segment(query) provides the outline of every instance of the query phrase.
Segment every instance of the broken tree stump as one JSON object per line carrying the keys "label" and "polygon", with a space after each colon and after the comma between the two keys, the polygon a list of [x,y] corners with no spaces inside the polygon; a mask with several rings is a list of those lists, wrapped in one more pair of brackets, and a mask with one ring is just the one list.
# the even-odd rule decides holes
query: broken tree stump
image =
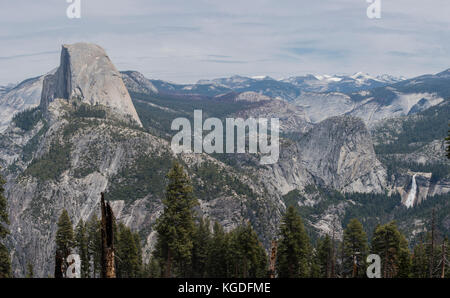
{"label": "broken tree stump", "polygon": [[101,238],[102,249],[101,253],[102,261],[102,278],[116,278],[115,266],[114,239],[114,230],[113,230],[115,218],[111,207],[109,203],[105,203],[104,194],[105,193],[101,193]]}

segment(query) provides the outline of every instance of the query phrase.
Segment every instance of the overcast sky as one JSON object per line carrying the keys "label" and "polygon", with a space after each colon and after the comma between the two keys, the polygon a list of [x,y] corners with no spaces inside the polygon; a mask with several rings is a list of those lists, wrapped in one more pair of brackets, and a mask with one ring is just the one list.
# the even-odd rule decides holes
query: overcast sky
{"label": "overcast sky", "polygon": [[365,13],[369,4],[364,0],[129,0],[81,0],[81,19],[70,19],[66,17],[67,0],[0,0],[0,85],[17,82],[27,78],[43,74],[58,66],[61,44],[82,41],[97,43],[103,47],[119,70],[138,70],[149,78],[160,79],[183,83],[238,74],[247,76],[266,75],[276,78],[307,74],[350,74],[361,71],[376,75],[385,73],[410,77],[427,73],[435,73],[450,68],[450,0],[382,0],[381,19],[369,19]]}

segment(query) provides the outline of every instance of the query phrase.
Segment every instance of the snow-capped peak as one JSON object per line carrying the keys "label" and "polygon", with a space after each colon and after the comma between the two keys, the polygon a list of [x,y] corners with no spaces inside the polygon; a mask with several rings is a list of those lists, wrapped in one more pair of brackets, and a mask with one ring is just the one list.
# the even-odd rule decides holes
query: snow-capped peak
{"label": "snow-capped peak", "polygon": [[270,79],[270,77],[268,76],[262,75],[258,75],[260,76],[253,76],[250,78],[257,80],[261,80]]}
{"label": "snow-capped peak", "polygon": [[383,74],[378,76],[375,78],[379,81],[389,83],[398,82],[406,79],[406,78],[402,76],[400,77],[393,76],[388,74]]}
{"label": "snow-capped peak", "polygon": [[366,73],[358,72],[354,74],[349,77],[356,80],[375,80],[377,79],[373,77]]}
{"label": "snow-capped peak", "polygon": [[324,81],[329,81],[338,82],[342,80],[343,79],[335,76],[325,75],[314,75],[314,76],[317,80]]}

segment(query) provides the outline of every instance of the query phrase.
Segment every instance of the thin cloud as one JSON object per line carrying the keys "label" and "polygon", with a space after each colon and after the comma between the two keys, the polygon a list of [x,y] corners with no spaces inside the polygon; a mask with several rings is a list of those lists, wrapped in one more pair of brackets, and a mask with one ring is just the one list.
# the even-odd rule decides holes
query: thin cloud
{"label": "thin cloud", "polygon": [[19,58],[30,57],[46,55],[55,54],[59,53],[59,51],[44,51],[46,52],[41,52],[33,53],[23,54],[8,56],[0,56],[0,60],[10,60]]}
{"label": "thin cloud", "polygon": [[[98,0],[94,1],[82,0],[82,19],[70,20],[64,15],[68,4],[60,0],[35,1],[31,0],[9,1],[8,6],[0,10],[0,86],[45,73],[59,64],[58,54],[61,44],[82,41],[96,43],[103,47],[116,65],[122,69],[133,69],[153,78],[187,83],[216,76],[241,75],[268,75],[280,77],[310,73],[323,74],[366,72],[376,75],[386,73],[411,77],[425,73],[435,73],[450,67],[450,0],[413,1],[409,0],[383,1],[381,20],[371,20],[366,17],[367,2],[363,0],[324,0],[320,1],[300,0],[230,0],[226,1],[210,0],[132,0],[128,1]],[[25,49],[33,49],[33,53],[23,53]]]}

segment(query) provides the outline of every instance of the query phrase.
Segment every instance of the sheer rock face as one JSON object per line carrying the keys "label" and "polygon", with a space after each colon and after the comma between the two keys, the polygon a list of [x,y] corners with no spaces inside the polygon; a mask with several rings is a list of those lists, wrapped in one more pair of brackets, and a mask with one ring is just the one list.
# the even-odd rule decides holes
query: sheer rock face
{"label": "sheer rock face", "polygon": [[45,110],[50,102],[57,98],[70,99],[75,98],[79,99],[83,102],[92,105],[100,104],[108,107],[118,114],[132,119],[141,125],[139,118],[127,89],[123,83],[121,75],[114,66],[104,50],[100,46],[86,43],[78,43],[71,45],[63,45],[61,53],[60,66],[54,75],[49,75],[45,77],[42,91],[41,106]]}
{"label": "sheer rock face", "polygon": [[300,154],[304,165],[314,177],[319,177],[327,185],[345,192],[372,192],[381,193],[386,185],[386,172],[376,157],[370,135],[365,125],[361,119],[352,117],[332,117],[322,122],[312,130],[306,137],[301,139],[298,145]]}
{"label": "sheer rock face", "polygon": [[386,171],[376,157],[370,135],[363,121],[357,118],[346,116],[342,117],[332,117],[316,125],[306,133],[301,136],[297,142],[282,144],[280,154],[279,162],[269,167],[260,175],[266,182],[267,187],[285,194],[294,189],[302,189],[308,185],[318,185],[335,189],[343,192],[382,193],[387,186],[386,177]]}

